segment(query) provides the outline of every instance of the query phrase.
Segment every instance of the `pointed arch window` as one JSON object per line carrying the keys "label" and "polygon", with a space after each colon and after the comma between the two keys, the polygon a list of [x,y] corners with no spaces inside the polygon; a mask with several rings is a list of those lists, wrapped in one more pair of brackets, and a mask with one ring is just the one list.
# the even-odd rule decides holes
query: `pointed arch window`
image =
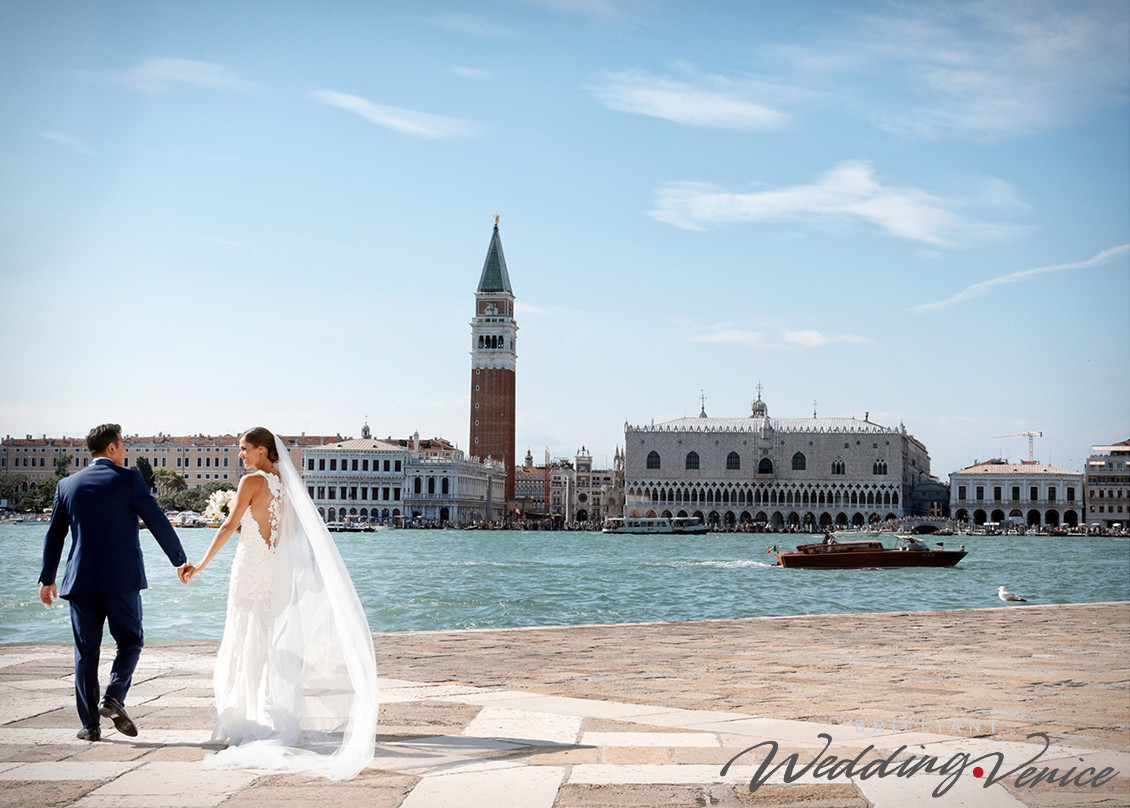
{"label": "pointed arch window", "polygon": [[700,469],[700,459],[698,453],[693,451],[687,454],[685,464],[685,468],[689,470],[696,470]]}
{"label": "pointed arch window", "polygon": [[831,475],[846,475],[846,463],[841,459],[837,459],[832,462],[831,471]]}
{"label": "pointed arch window", "polygon": [[727,470],[739,470],[741,467],[740,455],[736,451],[732,451],[727,455],[726,466]]}
{"label": "pointed arch window", "polygon": [[888,467],[886,461],[881,459],[875,461],[873,465],[873,475],[888,475]]}
{"label": "pointed arch window", "polygon": [[792,470],[797,471],[801,471],[806,470],[806,456],[801,452],[796,452],[792,458]]}
{"label": "pointed arch window", "polygon": [[659,453],[655,451],[651,451],[647,456],[646,467],[648,469],[657,469],[661,468],[661,459]]}
{"label": "pointed arch window", "polygon": [[764,458],[759,462],[758,469],[758,474],[772,474],[774,470],[772,461],[768,458]]}

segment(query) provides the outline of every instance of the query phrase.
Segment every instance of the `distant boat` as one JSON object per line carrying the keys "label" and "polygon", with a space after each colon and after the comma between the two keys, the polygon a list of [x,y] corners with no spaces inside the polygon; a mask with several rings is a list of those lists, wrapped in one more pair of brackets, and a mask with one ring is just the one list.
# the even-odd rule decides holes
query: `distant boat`
{"label": "distant boat", "polygon": [[964,549],[958,550],[932,549],[919,539],[909,536],[899,536],[896,548],[887,548],[879,541],[851,541],[797,545],[795,552],[776,553],[780,567],[837,569],[924,567],[953,567],[967,554]]}
{"label": "distant boat", "polygon": [[183,511],[176,516],[171,522],[178,527],[207,527],[208,521],[204,516],[197,512],[193,511]]}
{"label": "distant boat", "polygon": [[358,523],[334,522],[329,522],[326,526],[330,532],[375,532],[375,528],[370,525]]}
{"label": "distant boat", "polygon": [[708,527],[699,517],[610,517],[604,521],[602,532],[612,534],[704,534],[708,532]]}

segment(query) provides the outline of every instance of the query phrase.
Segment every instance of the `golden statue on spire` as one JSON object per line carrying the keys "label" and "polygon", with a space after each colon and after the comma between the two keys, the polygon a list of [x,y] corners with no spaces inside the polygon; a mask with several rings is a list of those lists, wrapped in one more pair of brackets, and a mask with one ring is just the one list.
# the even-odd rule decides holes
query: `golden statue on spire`
{"label": "golden statue on spire", "polygon": [[494,214],[494,223],[495,227],[498,227],[499,223],[499,218],[500,218],[498,214]]}

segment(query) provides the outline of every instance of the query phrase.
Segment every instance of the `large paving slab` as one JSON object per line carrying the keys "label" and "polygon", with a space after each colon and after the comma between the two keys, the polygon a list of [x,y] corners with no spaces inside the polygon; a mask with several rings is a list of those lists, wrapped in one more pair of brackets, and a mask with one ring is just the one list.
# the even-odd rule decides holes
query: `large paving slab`
{"label": "large paving slab", "polygon": [[[520,808],[657,808],[680,806],[1130,806],[1130,603],[699,622],[375,635],[382,704],[373,764],[354,780],[343,783],[250,771],[210,771],[200,761],[219,747],[208,744],[213,715],[209,674],[217,643],[149,643],[141,661],[127,704],[141,731],[137,738],[123,737],[108,726],[100,743],[78,742],[69,644],[0,645],[0,806],[75,806],[76,808],[302,806],[520,806]],[[1013,774],[990,783],[996,760],[1002,773],[1031,760],[1033,778]]]}

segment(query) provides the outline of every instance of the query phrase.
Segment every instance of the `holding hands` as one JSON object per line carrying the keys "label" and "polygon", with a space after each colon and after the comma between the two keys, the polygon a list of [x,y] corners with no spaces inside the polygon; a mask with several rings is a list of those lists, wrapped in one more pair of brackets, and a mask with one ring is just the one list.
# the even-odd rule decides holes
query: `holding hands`
{"label": "holding hands", "polygon": [[188,584],[199,570],[199,569],[190,563],[186,562],[185,564],[177,568],[177,575],[183,584]]}

